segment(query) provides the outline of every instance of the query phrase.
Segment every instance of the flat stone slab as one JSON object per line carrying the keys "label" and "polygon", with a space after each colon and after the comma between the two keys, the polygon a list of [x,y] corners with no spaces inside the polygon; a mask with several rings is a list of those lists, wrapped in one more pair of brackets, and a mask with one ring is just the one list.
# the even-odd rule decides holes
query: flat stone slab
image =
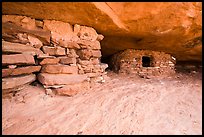
{"label": "flat stone slab", "polygon": [[40,63],[40,65],[51,65],[58,64],[60,60],[59,58],[44,58]]}
{"label": "flat stone slab", "polygon": [[21,44],[17,43],[13,43],[4,41],[2,41],[2,52],[11,53],[29,53],[33,55],[43,54],[43,52],[39,49],[37,49],[28,45]]}
{"label": "flat stone slab", "polygon": [[28,66],[24,67],[14,68],[2,69],[2,77],[13,76],[15,76],[25,74],[30,74],[34,72],[39,72],[41,68],[41,66]]}
{"label": "flat stone slab", "polygon": [[62,73],[63,74],[77,74],[78,72],[78,67],[76,66],[63,65],[59,64],[61,65],[44,65],[41,70],[41,72],[45,73],[58,74]]}
{"label": "flat stone slab", "polygon": [[25,84],[30,83],[36,80],[36,75],[34,74],[29,74],[31,75],[18,76],[14,77],[4,78],[2,80],[2,89],[5,90],[16,88],[20,86]]}
{"label": "flat stone slab", "polygon": [[62,64],[76,64],[76,58],[72,57],[57,57],[61,60],[59,62]]}
{"label": "flat stone slab", "polygon": [[56,47],[43,46],[42,49],[45,54],[54,55],[66,55],[65,48],[59,47],[60,46]]}
{"label": "flat stone slab", "polygon": [[51,85],[57,85],[70,84],[74,84],[82,82],[88,79],[87,75],[83,75],[71,74],[51,74],[45,73],[41,73],[37,75],[38,80],[43,84],[48,86]]}
{"label": "flat stone slab", "polygon": [[13,64],[17,65],[28,64],[26,65],[31,65],[35,64],[35,61],[33,56],[29,54],[12,54],[10,55],[2,55],[2,65],[4,66],[9,65],[13,65]]}
{"label": "flat stone slab", "polygon": [[83,82],[75,84],[68,85],[64,86],[61,88],[55,88],[51,89],[54,93],[58,95],[69,96],[73,96],[80,92],[83,92],[89,89],[90,89],[90,83],[86,81],[87,82]]}
{"label": "flat stone slab", "polygon": [[38,60],[39,59],[50,58],[57,58],[55,56],[51,56],[48,54],[41,54],[37,55]]}

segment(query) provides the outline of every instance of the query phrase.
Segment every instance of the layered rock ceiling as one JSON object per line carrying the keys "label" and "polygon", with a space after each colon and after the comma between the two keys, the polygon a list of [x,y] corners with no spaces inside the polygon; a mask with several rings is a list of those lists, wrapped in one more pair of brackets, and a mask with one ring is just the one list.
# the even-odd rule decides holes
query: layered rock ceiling
{"label": "layered rock ceiling", "polygon": [[2,2],[2,14],[24,15],[37,19],[49,19],[67,22],[74,24],[84,25],[95,28],[97,32],[102,34],[106,37],[102,41],[102,53],[103,57],[107,57],[121,50],[130,48],[137,49],[144,49],[158,51],[163,51],[172,55],[177,58],[178,61],[202,61],[202,2],[125,2],[28,2]]}

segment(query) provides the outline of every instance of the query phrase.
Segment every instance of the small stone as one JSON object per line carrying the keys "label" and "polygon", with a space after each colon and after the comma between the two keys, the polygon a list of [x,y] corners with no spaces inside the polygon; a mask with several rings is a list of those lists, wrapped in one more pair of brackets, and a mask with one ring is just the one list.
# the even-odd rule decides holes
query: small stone
{"label": "small stone", "polygon": [[92,50],[92,56],[95,57],[99,58],[103,55],[101,55],[101,51],[99,50]]}
{"label": "small stone", "polygon": [[42,49],[45,54],[54,55],[66,55],[65,48],[59,47],[55,47],[43,46],[43,48]]}
{"label": "small stone", "polygon": [[13,69],[17,67],[17,65],[8,65],[8,68]]}
{"label": "small stone", "polygon": [[30,43],[33,47],[38,48],[40,49],[43,45],[43,43],[37,38],[33,36],[29,35],[28,34],[28,39]]}
{"label": "small stone", "polygon": [[70,57],[57,57],[60,59],[60,63],[63,64],[67,65],[70,64],[76,64],[76,58]]}
{"label": "small stone", "polygon": [[77,56],[78,54],[80,58],[85,60],[89,60],[92,55],[92,51],[88,49],[84,49],[77,51]]}
{"label": "small stone", "polygon": [[51,65],[58,64],[60,60],[59,58],[44,58],[41,62],[40,60],[40,65]]}
{"label": "small stone", "polygon": [[97,37],[97,40],[100,41],[104,39],[104,36],[101,34],[100,33]]}

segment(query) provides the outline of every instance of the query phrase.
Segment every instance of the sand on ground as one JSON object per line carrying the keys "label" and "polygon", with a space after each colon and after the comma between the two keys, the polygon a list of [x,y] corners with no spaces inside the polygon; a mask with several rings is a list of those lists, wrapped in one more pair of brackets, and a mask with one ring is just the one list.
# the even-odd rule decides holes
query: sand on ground
{"label": "sand on ground", "polygon": [[191,134],[202,134],[202,73],[190,74],[184,74],[180,73],[175,76],[162,78],[154,78],[146,79],[133,76],[118,75],[109,71],[108,76],[111,77],[104,82],[106,83],[94,85],[92,89],[86,92],[80,93],[73,97],[59,96],[52,97],[45,94],[43,88],[40,86],[29,86],[15,95],[12,99],[3,99],[2,104],[2,130],[3,134],[56,134],[54,135],[63,134]]}

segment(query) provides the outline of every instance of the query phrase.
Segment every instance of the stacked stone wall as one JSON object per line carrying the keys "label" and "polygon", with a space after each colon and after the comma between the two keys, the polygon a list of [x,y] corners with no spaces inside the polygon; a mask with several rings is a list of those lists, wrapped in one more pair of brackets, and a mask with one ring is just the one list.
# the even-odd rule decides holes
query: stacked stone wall
{"label": "stacked stone wall", "polygon": [[[133,74],[146,75],[153,76],[170,75],[175,73],[175,69],[174,68],[176,61],[176,59],[169,54],[162,52],[146,50],[139,50],[131,49],[127,49],[127,50],[117,53],[114,55],[112,57],[109,64],[110,66],[115,72],[129,74]],[[143,66],[142,57],[145,57],[143,56],[151,58],[150,59],[150,67],[145,67]]]}
{"label": "stacked stone wall", "polygon": [[102,35],[97,33],[95,29],[93,28],[76,24],[72,26],[71,24],[59,21],[51,20],[39,20],[30,18],[25,16],[7,15],[2,15],[2,67],[3,65],[2,74],[2,78],[3,90],[9,92],[24,88],[23,85],[27,85],[37,80],[43,85],[46,90],[46,93],[52,93],[71,96],[76,94],[81,91],[89,89],[91,82],[98,82],[100,83],[105,81],[106,74],[105,69],[109,66],[100,62],[101,56],[101,48],[100,41],[105,37]]}

